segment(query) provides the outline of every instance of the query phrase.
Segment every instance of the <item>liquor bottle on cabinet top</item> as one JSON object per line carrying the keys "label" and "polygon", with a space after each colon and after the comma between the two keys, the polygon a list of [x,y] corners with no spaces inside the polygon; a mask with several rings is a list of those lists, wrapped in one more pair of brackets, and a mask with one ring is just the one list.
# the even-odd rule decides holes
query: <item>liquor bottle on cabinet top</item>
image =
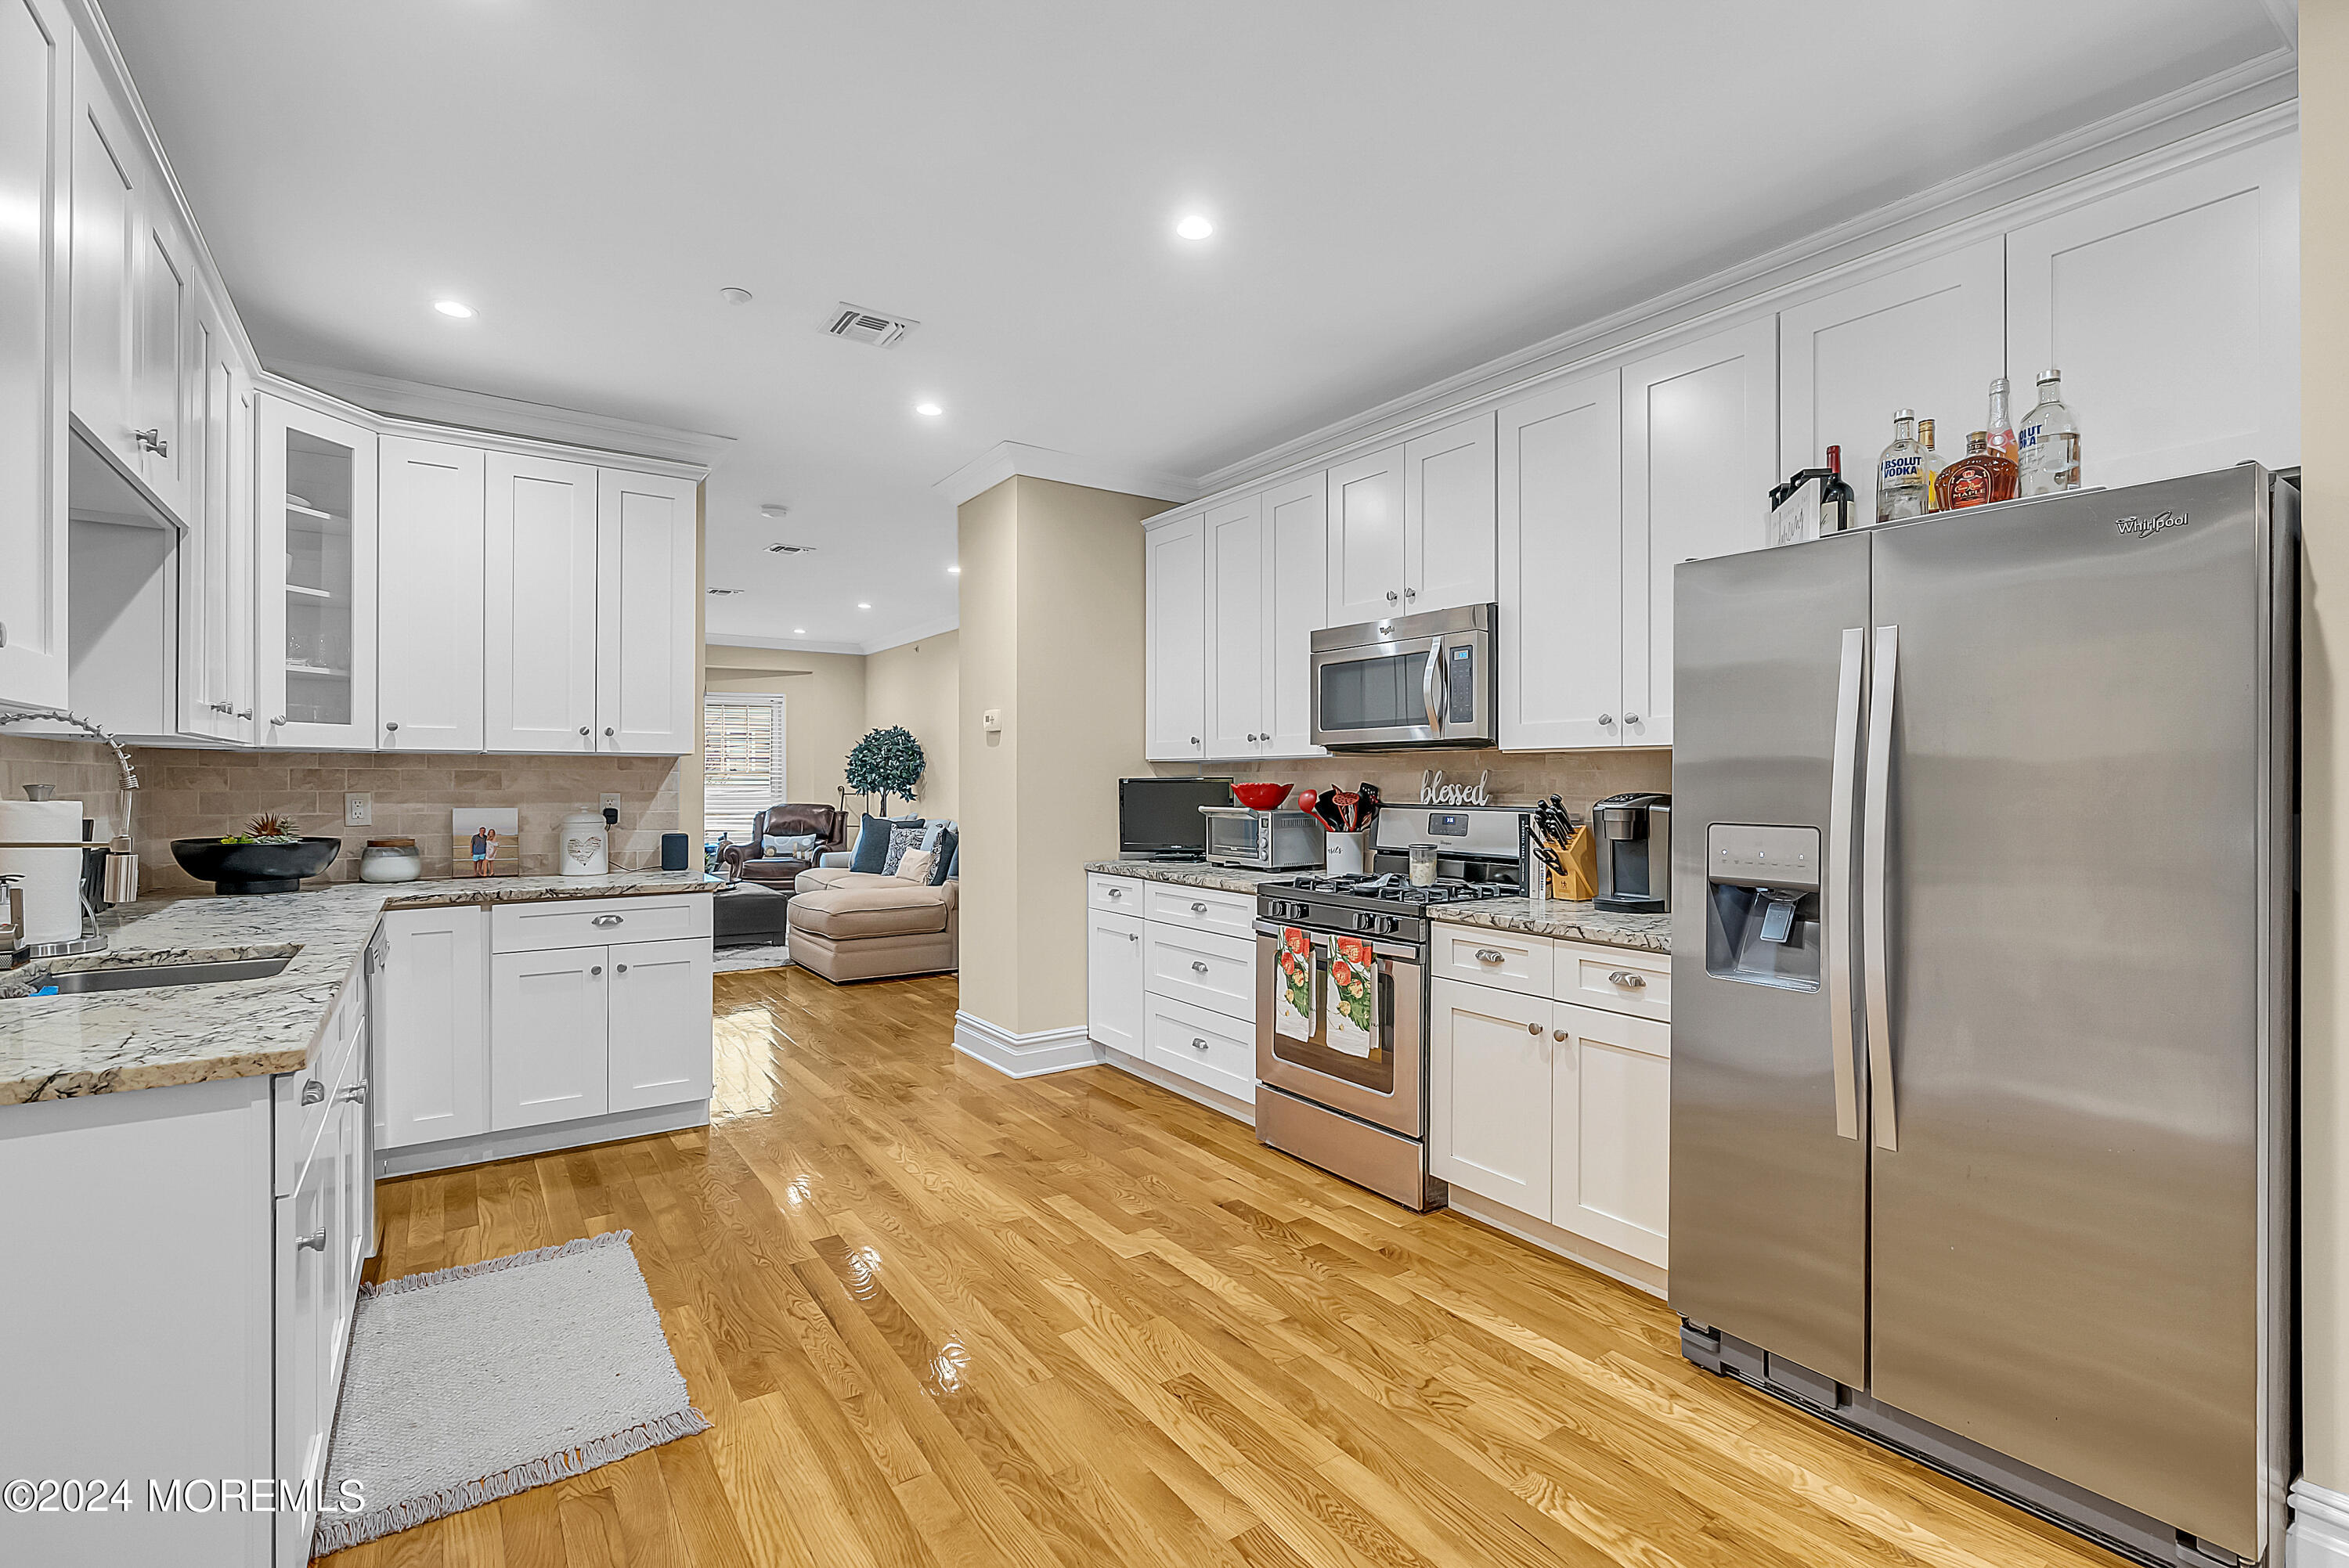
{"label": "liquor bottle on cabinet top", "polygon": [[2018,471],[2013,460],[1991,447],[1987,431],[1969,433],[1967,456],[1947,466],[1937,481],[1937,511],[1947,511],[2012,500],[2016,492]]}
{"label": "liquor bottle on cabinet top", "polygon": [[1917,439],[1913,409],[1904,408],[1894,410],[1895,438],[1879,457],[1876,485],[1875,521],[1882,523],[1923,516],[1928,509],[1925,495],[1924,449]]}
{"label": "liquor bottle on cabinet top", "polygon": [[1919,441],[1923,450],[1923,478],[1924,509],[1928,513],[1938,510],[1938,480],[1945,466],[1935,449],[1935,420],[1928,417],[1920,420],[1918,426]]}
{"label": "liquor bottle on cabinet top", "polygon": [[1839,444],[1826,447],[1828,478],[1824,482],[1821,504],[1820,531],[1822,535],[1848,530],[1857,524],[1855,492],[1841,474]]}
{"label": "liquor bottle on cabinet top", "polygon": [[2018,446],[2010,409],[2011,388],[2008,379],[2002,376],[1989,383],[1988,410],[1984,432],[1989,449],[2002,455],[2011,462],[2018,461]]}
{"label": "liquor bottle on cabinet top", "polygon": [[2079,432],[2072,413],[2061,399],[2060,371],[2051,367],[2037,379],[2038,402],[2029,412],[2018,435],[2019,490],[2025,497],[2052,494],[2081,486]]}

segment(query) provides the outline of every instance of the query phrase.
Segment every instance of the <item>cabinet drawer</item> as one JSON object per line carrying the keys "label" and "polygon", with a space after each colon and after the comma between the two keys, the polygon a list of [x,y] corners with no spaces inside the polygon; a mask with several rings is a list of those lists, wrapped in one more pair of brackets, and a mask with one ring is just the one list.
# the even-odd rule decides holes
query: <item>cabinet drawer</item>
{"label": "cabinet drawer", "polygon": [[1121,913],[1141,917],[1143,910],[1143,883],[1138,879],[1096,873],[1087,873],[1087,908],[1096,913]]}
{"label": "cabinet drawer", "polygon": [[293,1192],[329,1118],[336,1097],[367,1078],[367,1066],[356,1047],[362,1032],[366,994],[363,980],[356,970],[311,1044],[308,1061],[300,1071],[278,1075],[273,1082],[273,1120],[276,1143],[274,1191],[281,1195]]}
{"label": "cabinet drawer", "polygon": [[1256,907],[1254,895],[1154,882],[1144,886],[1144,914],[1150,921],[1240,937],[1251,936]]}
{"label": "cabinet drawer", "polygon": [[1148,1003],[1145,1058],[1157,1066],[1237,1099],[1253,1103],[1256,1080],[1256,1047],[1254,1027],[1229,1016],[1154,995]]}
{"label": "cabinet drawer", "polygon": [[1433,927],[1431,977],[1447,977],[1537,995],[1548,995],[1551,990],[1553,942],[1549,938],[1481,928],[1438,924]]}
{"label": "cabinet drawer", "polygon": [[698,937],[708,940],[711,933],[711,899],[707,893],[671,898],[655,897],[510,904],[492,908],[492,951],[498,954]]}
{"label": "cabinet drawer", "polygon": [[1563,941],[1554,944],[1555,996],[1557,1001],[1607,1009],[1637,1016],[1669,1022],[1671,971],[1670,955],[1640,950]]}
{"label": "cabinet drawer", "polygon": [[1149,923],[1144,927],[1144,985],[1150,993],[1203,1007],[1247,1023],[1254,1017],[1256,946],[1253,939]]}

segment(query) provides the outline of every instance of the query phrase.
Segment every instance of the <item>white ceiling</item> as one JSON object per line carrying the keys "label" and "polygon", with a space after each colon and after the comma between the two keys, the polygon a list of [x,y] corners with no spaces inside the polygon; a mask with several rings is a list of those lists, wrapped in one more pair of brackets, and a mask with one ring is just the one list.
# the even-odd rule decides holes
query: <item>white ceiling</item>
{"label": "white ceiling", "polygon": [[[2280,46],[2290,0],[1982,0],[1956,10],[1857,0],[1654,5],[1524,0],[1448,5],[1355,0],[825,4],[617,0],[104,0],[104,7],[244,321],[264,358],[401,377],[735,437],[709,489],[709,581],[750,590],[708,604],[710,632],[880,648],[955,620],[954,514],[934,483],[1002,439],[1196,476],[1339,418]],[[818,329],[839,300],[913,315],[922,326],[887,352],[827,339]],[[1173,222],[1195,210],[1218,225],[1205,243],[1176,240]],[[481,312],[458,323],[429,308],[450,295]],[[819,547],[791,559],[764,552],[778,539]]]}

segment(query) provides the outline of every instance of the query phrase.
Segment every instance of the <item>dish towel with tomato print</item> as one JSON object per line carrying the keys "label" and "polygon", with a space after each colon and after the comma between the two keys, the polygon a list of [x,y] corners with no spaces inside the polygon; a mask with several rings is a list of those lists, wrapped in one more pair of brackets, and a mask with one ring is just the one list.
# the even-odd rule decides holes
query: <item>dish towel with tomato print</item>
{"label": "dish towel with tomato print", "polygon": [[1307,1041],[1313,1039],[1317,1026],[1318,997],[1313,944],[1308,934],[1294,926],[1283,928],[1278,957],[1280,981],[1276,992],[1276,1031],[1278,1035]]}
{"label": "dish towel with tomato print", "polygon": [[1373,1026],[1374,966],[1370,943],[1360,938],[1334,937],[1328,982],[1327,1026],[1324,1043],[1332,1050],[1367,1059],[1376,1045]]}

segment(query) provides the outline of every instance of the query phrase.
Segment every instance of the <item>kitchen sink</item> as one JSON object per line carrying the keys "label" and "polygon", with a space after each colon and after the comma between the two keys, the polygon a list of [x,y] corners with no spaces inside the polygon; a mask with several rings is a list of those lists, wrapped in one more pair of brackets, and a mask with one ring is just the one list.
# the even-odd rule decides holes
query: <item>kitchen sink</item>
{"label": "kitchen sink", "polygon": [[[230,960],[181,962],[143,965],[121,965],[57,971],[35,983],[36,995],[52,993],[72,995],[180,986],[274,976],[286,968],[294,953]],[[5,985],[10,977],[0,974],[0,985]]]}

